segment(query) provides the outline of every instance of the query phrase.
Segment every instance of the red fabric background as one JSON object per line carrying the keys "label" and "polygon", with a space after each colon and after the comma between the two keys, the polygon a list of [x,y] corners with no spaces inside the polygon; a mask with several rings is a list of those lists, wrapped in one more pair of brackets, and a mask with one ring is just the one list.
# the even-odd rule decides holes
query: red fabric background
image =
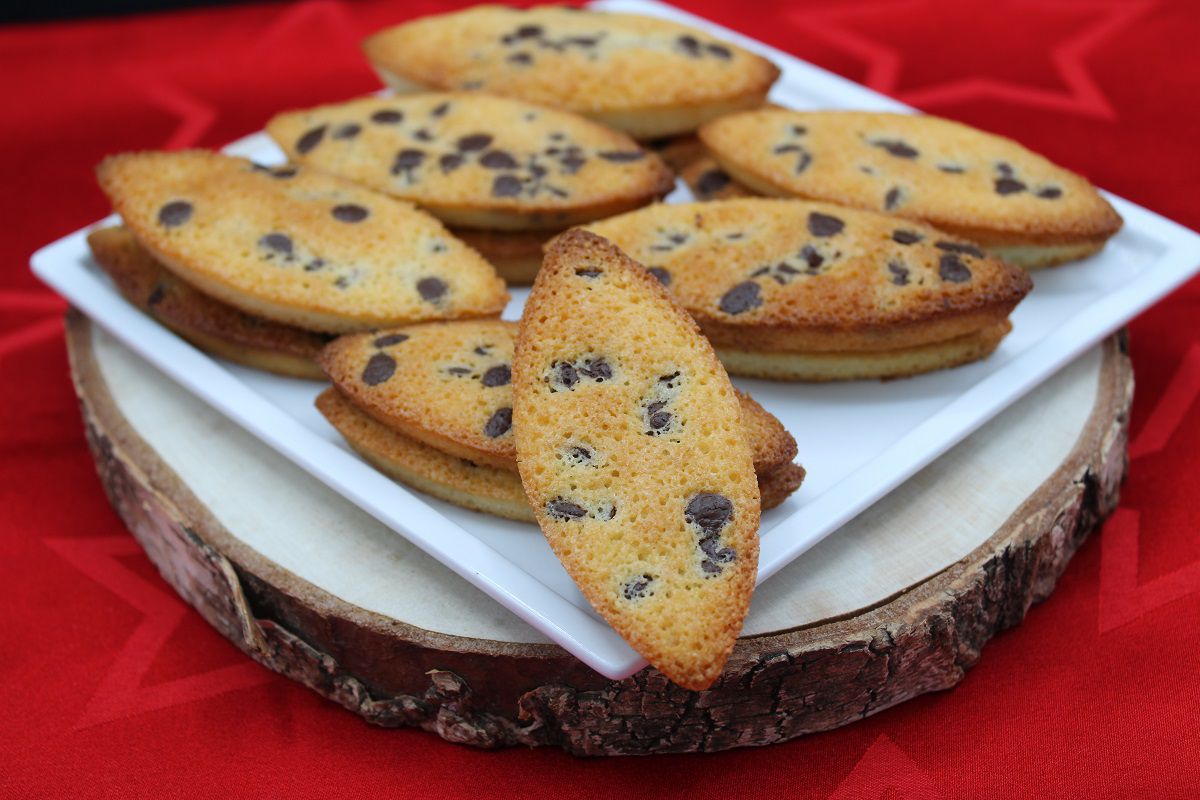
{"label": "red fabric background", "polygon": [[[326,796],[614,797],[784,795],[795,798],[897,798],[1054,796],[1195,797],[1200,786],[1200,657],[1200,543],[1196,497],[1200,467],[1200,284],[1194,281],[1132,324],[1132,350],[1137,377],[1130,474],[1117,515],[1081,549],[1050,600],[988,646],[980,663],[954,691],[926,696],[842,730],[773,747],[698,757],[579,761],[554,750],[479,752],[409,730],[380,730],[246,659],[178,599],[141,553],[105,500],[86,448],[69,379],[59,319],[64,305],[30,276],[26,259],[35,248],[107,213],[91,169],[105,153],[135,148],[217,145],[260,127],[278,109],[349,97],[378,87],[356,47],[360,37],[386,24],[453,5],[445,2],[314,2],[262,5],[0,29],[0,72],[7,87],[0,150],[6,185],[0,195],[0,537],[0,796]],[[1190,0],[870,0],[850,3],[687,0],[688,8],[925,109],[1015,137],[1103,186],[1194,228],[1200,228],[1200,103],[1200,7]]]}

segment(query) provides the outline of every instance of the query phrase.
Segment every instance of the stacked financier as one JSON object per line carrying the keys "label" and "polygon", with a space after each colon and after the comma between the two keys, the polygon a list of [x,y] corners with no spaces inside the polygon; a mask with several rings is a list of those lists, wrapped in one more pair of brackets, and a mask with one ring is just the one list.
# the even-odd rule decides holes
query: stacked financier
{"label": "stacked financier", "polygon": [[1033,286],[1027,272],[987,255],[976,246],[924,225],[881,214],[820,203],[762,198],[745,198],[688,204],[659,205],[592,224],[587,229],[609,239],[645,267],[698,322],[730,373],[752,377],[814,381],[901,377],[966,363],[989,355],[1012,327],[1007,316]]}
{"label": "stacked financier", "polygon": [[758,194],[818,200],[882,212],[931,225],[954,236],[974,242],[992,255],[1026,268],[1050,266],[1087,257],[1100,250],[1123,223],[1115,211],[1086,180],[1008,139],[931,116],[840,111],[802,112],[775,108],[735,113],[707,123],[698,134],[724,175]]}
{"label": "stacked financier", "polygon": [[529,283],[540,265],[542,247],[547,239],[564,228],[640,207],[662,197],[675,185],[670,171],[661,160],[625,134],[579,116],[517,100],[474,93],[435,93],[389,98],[371,98],[280,114],[266,128],[293,161],[335,174],[394,197],[416,203],[452,227],[457,235],[485,255],[508,281]]}
{"label": "stacked financier", "polygon": [[[325,348],[319,360],[334,385],[319,397],[316,406],[357,452],[387,475],[414,488],[467,508],[521,521],[535,521],[518,476],[512,424],[513,413],[512,368],[517,325],[496,319],[419,325],[340,337]],[[776,419],[745,394],[737,393],[742,426],[753,455],[753,467],[766,509],[780,504],[799,486],[805,471],[793,462],[797,443]],[[561,368],[564,382],[573,388],[612,380],[612,365],[602,358],[583,358]],[[569,456],[581,462],[591,461],[595,447],[584,434]],[[648,431],[656,432],[670,422],[670,413],[659,408],[647,420]]]}
{"label": "stacked financier", "polygon": [[106,159],[97,170],[100,182],[125,227],[96,231],[88,238],[94,254],[126,297],[198,346],[232,360],[284,374],[315,377],[313,358],[331,334],[429,320],[497,316],[508,301],[503,282],[480,255],[453,237],[436,219],[407,204],[331,176],[293,166],[267,169],[246,160],[204,151],[130,153]]}

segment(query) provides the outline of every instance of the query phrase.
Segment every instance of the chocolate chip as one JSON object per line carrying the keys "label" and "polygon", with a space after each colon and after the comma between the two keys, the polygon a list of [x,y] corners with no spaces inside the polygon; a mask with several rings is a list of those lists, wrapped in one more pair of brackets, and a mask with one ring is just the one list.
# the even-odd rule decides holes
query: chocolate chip
{"label": "chocolate chip", "polygon": [[153,289],[147,298],[146,303],[148,307],[153,307],[162,301],[165,296],[165,288],[161,283],[155,285]]}
{"label": "chocolate chip", "polygon": [[327,264],[322,258],[316,258],[304,265],[304,270],[307,272],[313,272],[321,269]]}
{"label": "chocolate chip", "polygon": [[286,235],[279,233],[270,233],[260,238],[258,244],[272,251],[285,255],[291,255],[293,252],[293,241]]}
{"label": "chocolate chip", "polygon": [[351,139],[355,137],[360,133],[362,129],[361,125],[354,123],[348,123],[337,128],[333,133],[331,138],[339,140]]}
{"label": "chocolate chip", "polygon": [[941,257],[939,261],[939,274],[942,279],[948,282],[959,283],[968,281],[971,277],[971,271],[958,255],[953,253],[949,253]]}
{"label": "chocolate chip", "polygon": [[586,515],[586,511],[579,505],[561,498],[557,498],[547,503],[547,512],[551,517],[559,520],[568,521],[582,518]]}
{"label": "chocolate chip", "polygon": [[675,380],[680,377],[681,373],[679,370],[672,373],[660,376],[658,380],[661,383],[666,383],[671,386]]}
{"label": "chocolate chip", "polygon": [[490,351],[491,345],[482,345],[474,348],[473,351],[476,355],[484,356],[488,355]]}
{"label": "chocolate chip", "polygon": [[810,233],[815,236],[822,237],[828,237],[833,236],[841,232],[844,227],[844,222],[839,218],[817,212],[811,212],[808,217],[807,226]]}
{"label": "chocolate chip", "polygon": [[899,158],[910,159],[916,159],[919,155],[919,151],[901,140],[877,140],[869,143],[873,146],[883,149],[891,155]]}
{"label": "chocolate chip", "polygon": [[598,153],[599,157],[608,161],[615,163],[626,163],[638,161],[644,158],[645,154],[643,151],[610,151]]}
{"label": "chocolate chip", "polygon": [[332,214],[334,218],[340,221],[350,223],[356,223],[365,220],[369,215],[368,209],[356,204],[342,204],[335,206],[332,210]]}
{"label": "chocolate chip", "polygon": [[405,149],[398,152],[391,170],[392,174],[398,174],[416,167],[423,163],[425,156],[424,151],[417,149]]}
{"label": "chocolate chip", "polygon": [[522,183],[517,177],[507,174],[496,176],[492,186],[492,195],[496,197],[509,197],[518,196],[522,190]]}
{"label": "chocolate chip", "polygon": [[650,404],[647,408],[648,418],[648,423],[652,430],[659,431],[666,427],[671,423],[672,415],[667,411],[663,410],[665,402],[659,401]]}
{"label": "chocolate chip", "polygon": [[999,162],[995,165],[998,173],[1004,177],[1011,177],[1014,175],[1014,171],[1011,165],[1005,162]]}
{"label": "chocolate chip", "polygon": [[385,353],[376,353],[369,360],[362,373],[362,382],[369,386],[373,386],[383,383],[392,377],[396,368],[396,363],[394,359]]}
{"label": "chocolate chip", "polygon": [[373,346],[377,348],[383,348],[404,342],[410,338],[408,334],[402,333],[392,333],[376,338],[373,342]]}
{"label": "chocolate chip", "polygon": [[807,128],[801,125],[797,125],[793,124],[791,129],[793,134],[798,136],[807,134]]}
{"label": "chocolate chip", "polygon": [[419,141],[424,142],[430,142],[435,138],[431,132],[423,128],[413,132],[412,136]]}
{"label": "chocolate chip", "polygon": [[998,195],[1007,195],[1021,192],[1026,189],[1026,184],[1018,180],[1008,177],[1003,177],[995,180],[995,190]]}
{"label": "chocolate chip", "polygon": [[480,164],[485,167],[491,169],[512,169],[517,167],[518,163],[514,157],[508,152],[501,150],[491,150],[482,156],[480,160]]}
{"label": "chocolate chip", "polygon": [[503,407],[496,410],[487,421],[484,428],[484,433],[490,438],[497,438],[508,432],[511,428],[512,422],[512,407]]}
{"label": "chocolate chip", "polygon": [[696,187],[699,194],[706,197],[711,196],[725,188],[730,183],[731,179],[729,175],[719,168],[714,168],[703,173],[697,181]]}
{"label": "chocolate chip", "polygon": [[483,375],[481,381],[483,386],[489,388],[508,385],[511,381],[511,370],[508,364],[490,367]]}
{"label": "chocolate chip", "polygon": [[[821,266],[825,260],[824,256],[811,245],[806,244],[799,252],[799,256],[804,260],[810,269],[815,269]],[[778,268],[783,269],[789,266],[781,262]],[[790,271],[794,272],[796,271],[789,268]]]}
{"label": "chocolate chip", "polygon": [[963,166],[955,164],[938,164],[937,167],[941,172],[952,174],[962,174],[966,172],[966,168]]}
{"label": "chocolate chip", "polygon": [[731,315],[739,314],[763,305],[758,284],[752,281],[746,281],[735,286],[722,296],[719,305],[720,310]]}
{"label": "chocolate chip", "polygon": [[493,136],[489,134],[479,133],[458,138],[457,145],[458,150],[465,152],[471,152],[485,149],[493,140]]}
{"label": "chocolate chip", "polygon": [[665,286],[669,286],[671,282],[671,275],[669,271],[662,267],[655,266],[647,269],[650,275],[656,278],[659,282]]}
{"label": "chocolate chip", "polygon": [[1040,189],[1036,192],[1036,196],[1043,199],[1056,199],[1062,196],[1062,190],[1057,187],[1045,187]]}
{"label": "chocolate chip", "polygon": [[283,167],[272,170],[267,170],[272,177],[280,179],[287,179],[293,177],[298,173],[298,169],[294,167]]}
{"label": "chocolate chip", "polygon": [[560,362],[557,369],[558,377],[557,375],[558,382],[570,389],[579,382],[579,376],[573,365],[566,362]]}
{"label": "chocolate chip", "polygon": [[457,377],[465,376],[470,374],[471,370],[470,368],[462,366],[454,366],[446,368],[446,372],[451,375]]}
{"label": "chocolate chip", "polygon": [[430,111],[430,116],[433,118],[439,118],[445,115],[449,111],[451,104],[448,102],[443,102]]}
{"label": "chocolate chip", "polygon": [[439,159],[439,165],[443,173],[449,173],[463,164],[464,160],[462,156],[456,153],[442,155]]}
{"label": "chocolate chip", "polygon": [[602,382],[607,379],[611,379],[613,375],[611,366],[602,358],[594,359],[590,359],[585,362],[581,370],[584,374],[598,382]]}
{"label": "chocolate chip", "polygon": [[570,458],[580,463],[590,461],[592,458],[592,453],[588,448],[581,446],[574,446],[567,452]]}
{"label": "chocolate chip", "polygon": [[529,65],[533,62],[533,58],[531,54],[524,52],[519,52],[508,56],[506,60],[512,63]]}
{"label": "chocolate chip", "polygon": [[705,45],[705,50],[712,55],[722,59],[728,60],[732,57],[732,53],[726,46],[710,43]]}
{"label": "chocolate chip", "polygon": [[403,121],[404,117],[402,111],[391,109],[382,109],[371,114],[370,119],[373,123],[389,125],[397,124]]}
{"label": "chocolate chip", "polygon": [[158,216],[158,220],[160,224],[166,227],[176,227],[189,221],[193,213],[193,207],[191,203],[184,201],[172,201],[162,206],[159,211]]}
{"label": "chocolate chip", "polygon": [[640,599],[648,595],[653,595],[653,591],[648,591],[648,588],[654,579],[650,574],[645,574],[629,579],[624,585],[621,591],[626,600],[633,600]]}
{"label": "chocolate chip", "polygon": [[915,232],[902,229],[893,230],[892,238],[894,242],[904,245],[910,245],[922,241],[924,237],[920,234]]}
{"label": "chocolate chip", "polygon": [[909,271],[907,267],[898,261],[889,261],[888,268],[892,276],[892,283],[899,286],[908,285],[908,281]]}
{"label": "chocolate chip", "polygon": [[984,252],[972,244],[940,240],[933,245],[937,248],[945,252],[954,253],[972,256],[979,258],[985,257]]}
{"label": "chocolate chip", "polygon": [[719,494],[706,492],[695,495],[688,503],[685,510],[685,521],[698,527],[704,533],[711,536],[719,533],[730,521],[733,511],[733,505],[729,499]]}
{"label": "chocolate chip", "polygon": [[892,187],[886,194],[884,200],[884,210],[892,210],[898,206],[902,198],[902,189],[898,187]]}
{"label": "chocolate chip", "polygon": [[689,57],[699,57],[700,53],[700,43],[694,36],[688,35],[682,35],[677,38],[676,43]]}
{"label": "chocolate chip", "polygon": [[430,302],[436,302],[442,298],[447,292],[449,287],[443,280],[435,277],[427,277],[420,280],[417,284],[417,290],[423,299]]}
{"label": "chocolate chip", "polygon": [[326,131],[326,126],[322,125],[304,133],[297,141],[295,147],[298,153],[305,154],[314,149],[322,140]]}
{"label": "chocolate chip", "polygon": [[587,278],[593,278],[603,274],[603,271],[594,267],[587,267],[574,270],[576,275]]}
{"label": "chocolate chip", "polygon": [[519,39],[534,38],[540,37],[544,31],[543,26],[534,24],[520,26],[516,31],[514,35]]}

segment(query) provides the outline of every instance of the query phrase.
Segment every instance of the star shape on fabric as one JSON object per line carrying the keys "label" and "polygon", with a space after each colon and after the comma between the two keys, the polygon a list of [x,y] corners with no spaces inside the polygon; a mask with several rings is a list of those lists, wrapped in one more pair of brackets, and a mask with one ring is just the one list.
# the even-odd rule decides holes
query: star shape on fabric
{"label": "star shape on fabric", "polygon": [[937,787],[928,773],[918,765],[887,735],[883,733],[868,748],[851,771],[841,782],[830,796],[828,800],[855,800],[883,798],[890,800],[943,800],[945,796]]}
{"label": "star shape on fabric", "polygon": [[[912,0],[896,2],[871,1],[849,5],[833,5],[793,11],[786,16],[798,28],[823,39],[865,63],[867,86],[922,109],[976,100],[1000,101],[1029,107],[1113,119],[1118,115],[1090,72],[1087,57],[1157,5],[1153,0],[1001,0],[985,5]],[[1059,86],[1042,85],[1049,74]]]}
{"label": "star shape on fabric", "polygon": [[143,684],[143,679],[177,627],[191,611],[180,599],[158,588],[120,562],[123,557],[144,555],[136,540],[124,535],[86,538],[52,538],[43,540],[47,547],[85,575],[140,612],[143,618],[118,651],[75,725],[76,730],[208,698],[241,689],[257,686],[271,680],[274,674],[250,660],[149,686]]}

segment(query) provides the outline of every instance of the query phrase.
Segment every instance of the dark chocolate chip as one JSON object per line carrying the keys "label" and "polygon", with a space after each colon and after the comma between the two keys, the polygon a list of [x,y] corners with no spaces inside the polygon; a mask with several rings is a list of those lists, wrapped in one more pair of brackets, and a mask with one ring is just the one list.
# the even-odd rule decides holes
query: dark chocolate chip
{"label": "dark chocolate chip", "polygon": [[394,359],[385,353],[376,353],[369,360],[362,374],[362,381],[369,386],[374,386],[385,382],[395,373],[396,363]]}
{"label": "dark chocolate chip", "polygon": [[193,207],[191,203],[184,201],[172,201],[162,206],[159,211],[158,216],[159,223],[166,227],[176,227],[189,221],[193,213]]}
{"label": "dark chocolate chip", "polygon": [[351,139],[357,136],[362,131],[362,126],[356,123],[348,123],[337,128],[332,134],[332,138],[339,140]]}
{"label": "dark chocolate chip", "polygon": [[665,286],[669,286],[671,282],[671,275],[669,271],[662,267],[650,267],[646,270],[661,283]]}
{"label": "dark chocolate chip", "polygon": [[777,146],[773,149],[772,153],[779,155],[795,152],[801,152],[804,148],[798,144],[790,143]]}
{"label": "dark chocolate chip", "polygon": [[688,35],[682,35],[677,38],[677,44],[689,57],[700,57],[700,42],[694,36]]}
{"label": "dark chocolate chip", "polygon": [[332,214],[334,218],[340,221],[350,223],[356,223],[364,220],[368,217],[370,212],[365,207],[355,204],[343,204],[335,206],[332,210]]}
{"label": "dark chocolate chip", "polygon": [[568,174],[575,174],[586,162],[586,158],[577,154],[569,153],[561,158],[559,162],[564,172]]}
{"label": "dark chocolate chip", "polygon": [[892,210],[898,206],[902,197],[902,190],[898,187],[892,187],[886,194],[884,200],[884,206],[885,210]]}
{"label": "dark chocolate chip", "polygon": [[910,245],[922,241],[924,237],[920,234],[915,232],[902,229],[898,229],[893,232],[892,237],[893,241],[903,245]]}
{"label": "dark chocolate chip", "polygon": [[793,124],[791,128],[793,135],[803,135],[807,134],[807,128],[801,125],[797,125]]}
{"label": "dark chocolate chip", "polygon": [[633,600],[640,599],[648,595],[653,595],[653,591],[647,591],[654,578],[648,574],[643,575],[632,578],[625,582],[622,589],[623,596],[628,600]]}
{"label": "dark chocolate chip", "polygon": [[613,374],[611,366],[602,358],[586,361],[580,371],[589,377],[599,382],[612,378]]}
{"label": "dark chocolate chip", "polygon": [[491,169],[512,169],[517,167],[518,163],[514,157],[508,152],[501,150],[491,150],[482,156],[480,160],[480,164],[485,167]]}
{"label": "dark chocolate chip", "polygon": [[919,151],[901,140],[877,140],[870,143],[874,146],[883,149],[891,155],[899,158],[910,159],[916,159],[919,155]]}
{"label": "dark chocolate chip", "polygon": [[436,302],[442,298],[447,292],[449,287],[443,280],[435,277],[427,277],[421,279],[417,284],[417,290],[423,299],[430,302]]}
{"label": "dark chocolate chip", "polygon": [[290,167],[282,167],[272,170],[268,170],[269,174],[274,178],[283,179],[294,177],[298,172],[297,168],[288,166]]}
{"label": "dark chocolate chip", "polygon": [[937,167],[941,172],[952,174],[962,174],[966,172],[966,168],[963,166],[955,164],[938,164]]}
{"label": "dark chocolate chip", "polygon": [[808,217],[807,226],[810,233],[815,236],[822,237],[828,237],[833,236],[841,232],[844,227],[844,222],[839,218],[817,212],[811,212]]}
{"label": "dark chocolate chip", "polygon": [[1036,196],[1043,199],[1056,199],[1062,196],[1062,190],[1057,187],[1045,187],[1040,189],[1036,192]]}
{"label": "dark chocolate chip", "polygon": [[578,374],[574,367],[570,363],[562,362],[558,366],[558,382],[570,389],[579,382]]}
{"label": "dark chocolate chip", "polygon": [[496,410],[487,421],[484,428],[484,433],[490,438],[496,438],[506,433],[511,429],[512,421],[512,407],[503,407]]}
{"label": "dark chocolate chip", "polygon": [[371,114],[370,119],[373,123],[390,125],[397,124],[403,121],[404,117],[402,111],[391,109],[382,109]]}
{"label": "dark chocolate chip", "polygon": [[948,282],[959,283],[968,281],[971,277],[971,271],[956,253],[949,253],[940,257],[939,264],[939,274],[942,279]]}
{"label": "dark chocolate chip", "polygon": [[519,52],[508,56],[506,60],[512,63],[527,65],[533,63],[533,58],[531,54],[524,52]]}
{"label": "dark chocolate chip", "polygon": [[343,275],[336,278],[333,285],[339,289],[347,289],[352,283],[354,279],[350,276]]}
{"label": "dark chocolate chip", "polygon": [[326,126],[322,125],[305,132],[297,141],[295,147],[298,153],[305,154],[314,149],[322,140],[326,131]]}
{"label": "dark chocolate chip", "polygon": [[511,370],[508,364],[490,367],[483,375],[481,380],[483,387],[495,387],[508,385],[511,381]]}
{"label": "dark chocolate chip", "polygon": [[940,240],[933,245],[937,248],[945,252],[967,255],[979,258],[985,257],[985,253],[973,244]]}
{"label": "dark chocolate chip", "polygon": [[752,281],[747,281],[737,285],[724,294],[719,303],[720,310],[731,315],[739,314],[763,305],[758,284]]}
{"label": "dark chocolate chip", "polygon": [[448,102],[443,102],[430,111],[430,116],[433,118],[439,118],[445,115],[449,111],[451,104]]}
{"label": "dark chocolate chip", "polygon": [[898,261],[890,261],[888,265],[889,270],[892,275],[892,283],[899,286],[908,285],[908,281],[909,271],[907,267]]}
{"label": "dark chocolate chip", "polygon": [[1004,177],[1011,177],[1014,175],[1014,171],[1011,165],[1005,162],[998,162],[996,165],[996,169],[999,174]]}
{"label": "dark chocolate chip", "polygon": [[313,272],[321,269],[327,264],[322,258],[316,258],[304,265],[304,270],[307,272]]}
{"label": "dark chocolate chip", "polygon": [[676,371],[672,373],[660,376],[658,381],[661,383],[665,383],[670,384],[674,382],[674,380],[680,377],[681,373],[680,371]]}
{"label": "dark chocolate chip", "polygon": [[373,342],[374,347],[379,348],[383,348],[398,344],[403,342],[410,338],[408,334],[402,333],[392,333],[376,338]]}
{"label": "dark chocolate chip", "polygon": [[509,197],[518,196],[522,190],[522,183],[517,177],[507,174],[496,176],[492,186],[492,195],[496,197]]}
{"label": "dark chocolate chip", "polygon": [[293,241],[286,235],[279,233],[270,233],[260,238],[258,244],[272,251],[285,255],[291,255],[293,252]]}
{"label": "dark chocolate chip", "polygon": [[[799,256],[803,259],[809,267],[814,269],[820,267],[826,259],[811,245],[806,244],[799,252]],[[788,265],[780,263],[780,269]]]}
{"label": "dark chocolate chip", "polygon": [[626,163],[638,161],[644,158],[645,152],[635,150],[633,151],[610,151],[598,153],[599,157],[608,161],[616,163]]}
{"label": "dark chocolate chip", "polygon": [[146,300],[147,306],[152,307],[161,302],[165,296],[165,287],[161,284],[156,284]]}
{"label": "dark chocolate chip", "polygon": [[464,160],[462,156],[456,153],[442,155],[439,159],[439,165],[443,173],[449,173],[463,164]]}
{"label": "dark chocolate chip", "polygon": [[710,43],[705,45],[705,50],[712,55],[719,58],[727,60],[732,58],[732,52],[726,46]]}
{"label": "dark chocolate chip", "polygon": [[419,141],[424,142],[430,142],[435,138],[431,132],[423,128],[413,132],[412,136]]}
{"label": "dark chocolate chip", "polygon": [[470,368],[462,366],[453,366],[446,369],[447,373],[456,377],[460,377],[469,375],[471,371]]}
{"label": "dark chocolate chip", "polygon": [[590,461],[593,454],[588,448],[581,446],[574,446],[569,451],[570,457],[577,461],[582,462]]}
{"label": "dark chocolate chip", "polygon": [[392,174],[398,174],[418,166],[424,161],[425,157],[424,151],[417,149],[405,149],[398,152],[391,170]]}
{"label": "dark chocolate chip", "polygon": [[542,26],[534,24],[520,26],[514,33],[517,39],[535,38],[539,37],[543,34],[544,30]]}
{"label": "dark chocolate chip", "polygon": [[457,147],[460,151],[467,152],[479,151],[485,149],[493,140],[493,135],[482,133],[478,133],[460,137],[457,142]]}
{"label": "dark chocolate chip", "polygon": [[580,519],[586,516],[586,512],[582,507],[577,504],[561,498],[557,498],[547,503],[547,512],[553,518],[565,521]]}
{"label": "dark chocolate chip", "polygon": [[730,521],[733,511],[733,505],[729,499],[719,494],[706,492],[695,495],[688,503],[685,510],[685,521],[698,527],[704,533],[711,536],[719,533]]}
{"label": "dark chocolate chip", "polygon": [[1027,187],[1023,182],[1009,177],[1003,177],[995,180],[995,190],[997,194],[1006,195],[1023,192]]}
{"label": "dark chocolate chip", "polygon": [[575,270],[575,274],[587,278],[593,278],[603,274],[603,271],[594,267],[587,267],[585,268],[580,268]]}
{"label": "dark chocolate chip", "polygon": [[668,411],[659,410],[651,413],[648,420],[650,427],[654,430],[660,430],[668,426],[671,422],[672,416]]}
{"label": "dark chocolate chip", "polygon": [[478,346],[473,349],[474,353],[481,356],[485,356],[489,354],[491,345],[481,345],[483,346]]}
{"label": "dark chocolate chip", "polygon": [[713,168],[703,173],[697,181],[696,188],[698,193],[703,197],[711,196],[725,188],[730,183],[731,179],[727,173],[718,168]]}

